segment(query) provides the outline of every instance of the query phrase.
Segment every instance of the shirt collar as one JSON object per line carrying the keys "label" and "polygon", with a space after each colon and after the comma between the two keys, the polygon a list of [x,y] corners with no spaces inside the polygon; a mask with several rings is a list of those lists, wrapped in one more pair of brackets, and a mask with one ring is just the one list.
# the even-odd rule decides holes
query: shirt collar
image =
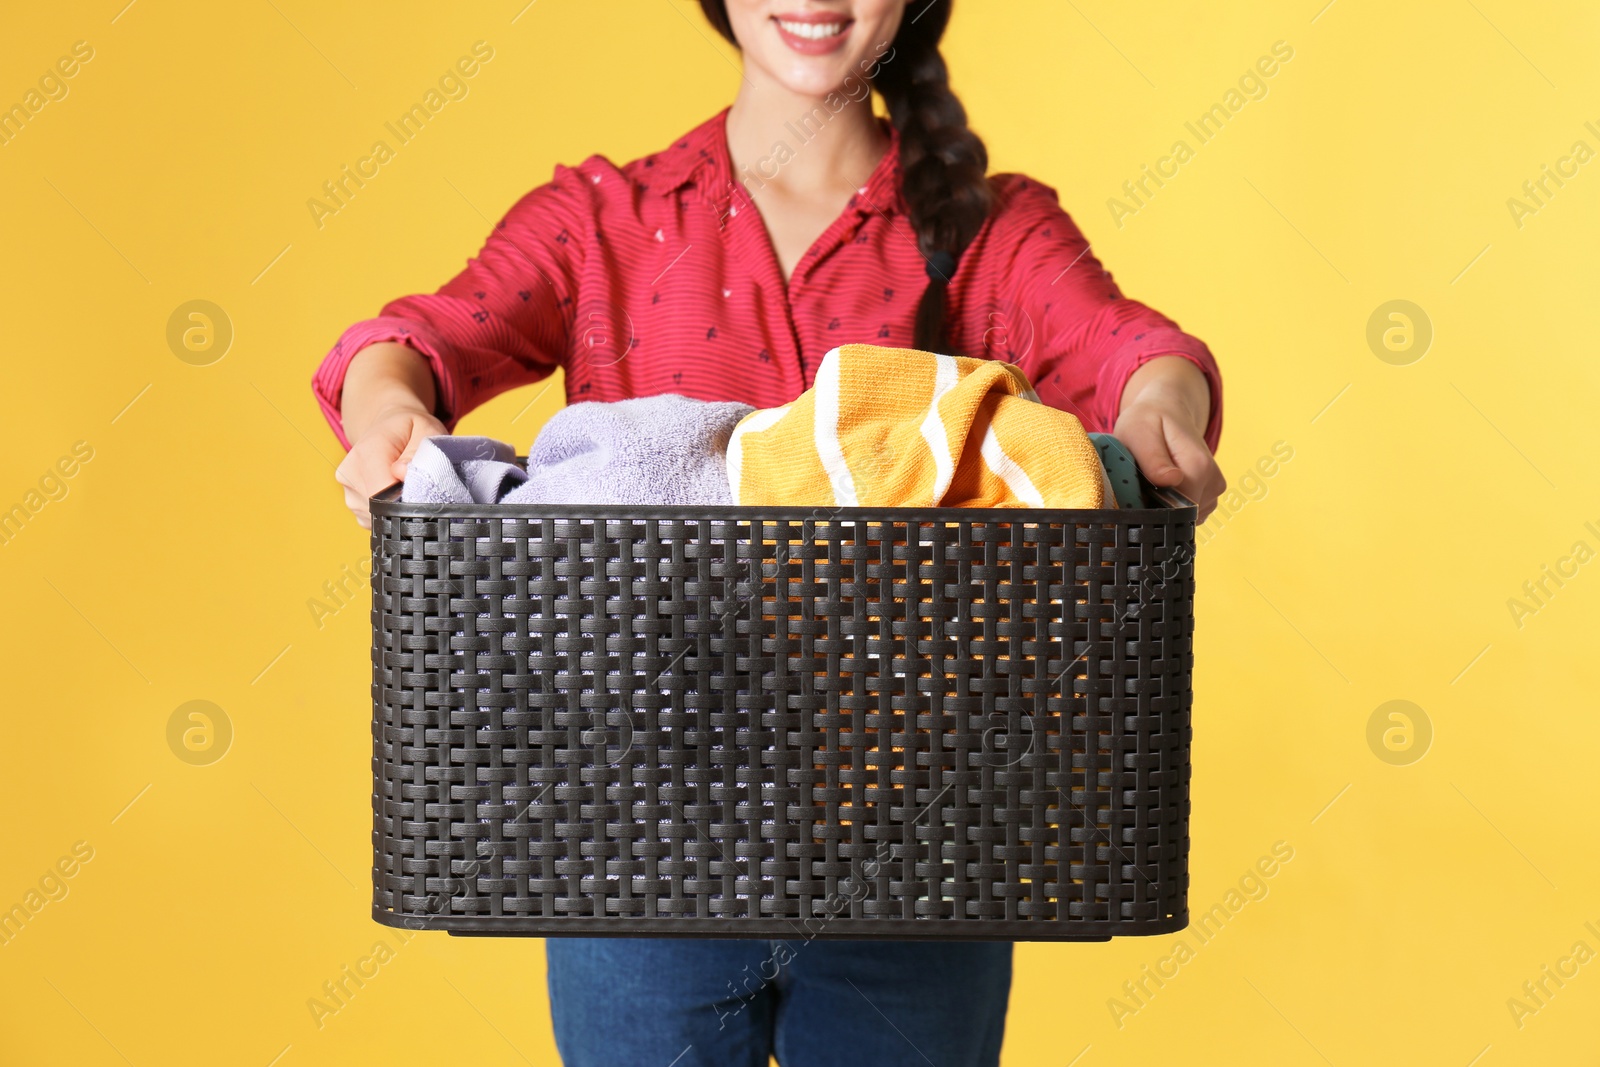
{"label": "shirt collar", "polygon": [[[672,195],[692,182],[707,199],[726,199],[735,186],[733,165],[727,149],[726,126],[727,108],[678,139],[674,144],[646,159],[641,176],[659,196]],[[890,123],[884,123],[891,141],[884,155],[849,203],[849,207],[862,214],[906,212],[901,192],[902,177],[899,154],[899,134]]]}

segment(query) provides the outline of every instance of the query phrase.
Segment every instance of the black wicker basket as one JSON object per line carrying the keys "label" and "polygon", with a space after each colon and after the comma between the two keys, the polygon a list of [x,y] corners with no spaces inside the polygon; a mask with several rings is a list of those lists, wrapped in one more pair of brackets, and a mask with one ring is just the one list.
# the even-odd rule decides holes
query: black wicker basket
{"label": "black wicker basket", "polygon": [[1089,511],[895,509],[542,507],[402,504],[394,487],[373,499],[374,918],[387,925],[476,935],[1081,940],[1171,932],[1187,925],[1195,508],[1178,499],[1168,508]]}

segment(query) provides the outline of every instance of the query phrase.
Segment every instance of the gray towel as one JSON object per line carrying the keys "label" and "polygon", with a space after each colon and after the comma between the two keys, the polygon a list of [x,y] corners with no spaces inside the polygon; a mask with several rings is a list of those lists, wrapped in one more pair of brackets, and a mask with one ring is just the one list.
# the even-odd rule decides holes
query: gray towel
{"label": "gray towel", "polygon": [[436,436],[423,441],[409,464],[402,489],[402,501],[410,503],[445,504],[458,503],[497,503],[509,492],[527,481],[527,472],[515,462],[515,450],[506,443],[486,437],[458,436]]}
{"label": "gray towel", "polygon": [[742,403],[698,401],[671,393],[609,403],[585,402],[562,409],[549,420],[530,449],[526,471],[516,464],[512,446],[484,437],[434,437],[423,442],[408,467],[401,500],[416,503],[611,504],[687,506],[732,504],[724,459],[728,439],[736,423],[754,409]]}

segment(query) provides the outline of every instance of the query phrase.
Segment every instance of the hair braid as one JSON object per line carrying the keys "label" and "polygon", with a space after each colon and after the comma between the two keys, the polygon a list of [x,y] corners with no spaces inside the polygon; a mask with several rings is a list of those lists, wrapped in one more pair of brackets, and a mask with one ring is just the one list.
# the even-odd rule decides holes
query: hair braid
{"label": "hair braid", "polygon": [[[988,156],[982,140],[969,128],[966,111],[950,87],[948,69],[937,46],[949,21],[953,0],[930,0],[914,15],[910,12],[919,0],[913,0],[892,44],[893,53],[880,63],[874,85],[886,103],[890,120],[899,133],[902,191],[930,280],[918,306],[914,332],[915,348],[946,353],[950,346],[946,320],[946,291],[960,257],[982,227],[996,200],[987,176]],[[737,45],[726,12],[725,0],[699,0],[709,22],[725,38]]]}

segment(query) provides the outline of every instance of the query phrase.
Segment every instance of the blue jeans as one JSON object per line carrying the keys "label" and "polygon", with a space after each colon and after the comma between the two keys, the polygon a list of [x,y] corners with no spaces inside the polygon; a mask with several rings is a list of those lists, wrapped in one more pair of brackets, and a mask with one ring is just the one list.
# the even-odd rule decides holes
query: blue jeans
{"label": "blue jeans", "polygon": [[870,1064],[874,1067],[990,1067],[998,1062],[1011,977],[1011,942],[896,942],[551,938],[546,941],[549,992],[557,1046],[567,1067],[767,1067],[772,1054],[782,1067],[823,1067]]}

